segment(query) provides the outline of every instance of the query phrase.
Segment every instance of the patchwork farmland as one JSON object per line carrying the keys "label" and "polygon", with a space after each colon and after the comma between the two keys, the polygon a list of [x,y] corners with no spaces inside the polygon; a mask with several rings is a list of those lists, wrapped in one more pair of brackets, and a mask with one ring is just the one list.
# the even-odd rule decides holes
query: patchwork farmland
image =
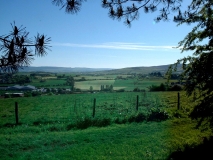
{"label": "patchwork farmland", "polygon": [[[0,159],[168,159],[180,157],[196,158],[202,154],[204,158],[210,154],[209,148],[212,148],[211,141],[212,132],[210,128],[196,128],[197,120],[192,120],[188,117],[196,101],[191,97],[188,99],[184,91],[172,91],[150,92],[150,86],[158,86],[161,84],[168,84],[164,77],[132,75],[116,75],[112,74],[100,75],[84,75],[53,73],[49,73],[49,75],[38,77],[31,77],[31,82],[26,84],[45,88],[49,91],[32,97],[28,92],[28,96],[17,98],[0,98]],[[52,88],[62,89],[71,88],[66,82],[68,76],[74,76],[76,92],[53,92]],[[108,86],[113,85],[113,90],[107,91],[101,91],[101,85]],[[177,80],[173,80],[170,82],[177,82]],[[1,91],[2,94],[7,91]],[[178,101],[178,92],[180,96]],[[207,142],[203,141],[207,138]]]}

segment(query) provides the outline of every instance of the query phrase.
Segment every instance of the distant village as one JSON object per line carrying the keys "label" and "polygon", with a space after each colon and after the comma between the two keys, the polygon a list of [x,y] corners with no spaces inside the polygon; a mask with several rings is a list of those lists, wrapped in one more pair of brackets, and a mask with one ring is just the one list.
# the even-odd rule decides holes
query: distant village
{"label": "distant village", "polygon": [[4,97],[24,97],[24,93],[22,92],[29,91],[37,91],[36,87],[31,85],[23,86],[17,85],[13,85],[15,86],[8,86],[0,87],[0,90],[9,91],[17,91],[15,92],[10,93],[6,93],[5,92]]}
{"label": "distant village", "polygon": [[[0,86],[0,90],[3,91],[9,91],[5,93],[4,93],[3,97],[7,98],[12,97],[23,97],[25,96],[27,92],[36,93],[34,94],[39,93],[46,93],[50,91],[53,91],[53,89],[43,88],[37,88],[34,86],[30,85],[24,86],[19,85],[16,85],[12,86]],[[72,90],[68,89],[66,89],[62,92],[69,92]],[[54,92],[61,92],[57,90],[59,89],[54,89]]]}

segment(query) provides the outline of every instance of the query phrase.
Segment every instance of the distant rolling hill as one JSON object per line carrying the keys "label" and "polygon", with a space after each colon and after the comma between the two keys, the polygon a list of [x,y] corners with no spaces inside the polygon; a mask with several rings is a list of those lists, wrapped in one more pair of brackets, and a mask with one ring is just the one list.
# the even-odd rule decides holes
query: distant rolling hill
{"label": "distant rolling hill", "polygon": [[[60,67],[45,67],[47,66],[41,67],[31,67],[33,66],[28,67],[24,67],[24,68],[19,71],[21,72],[51,72],[55,73],[62,72],[67,73],[65,72],[74,73],[89,73],[106,74],[135,74],[133,73],[140,74],[147,74],[153,72],[157,72],[166,73],[167,70],[170,65],[162,65],[158,66],[142,67],[131,67],[119,69],[105,68],[78,68]],[[181,67],[179,64],[177,72],[178,71],[181,71]]]}
{"label": "distant rolling hill", "polygon": [[[168,69],[168,67],[171,65],[161,65],[159,66],[142,67],[132,67],[119,69],[107,70],[99,73],[112,74],[134,74],[134,73],[138,74],[142,73],[140,74],[147,74],[153,72],[157,72],[166,73]],[[178,68],[176,73],[181,71],[182,69],[181,70],[181,65],[178,65]]]}
{"label": "distant rolling hill", "polygon": [[61,72],[79,73],[87,72],[91,72],[102,71],[111,70],[113,69],[105,68],[85,68],[81,67],[83,68],[78,67],[80,68],[75,67],[77,68],[65,67],[51,67],[47,66],[41,67],[34,67],[30,66],[28,67],[23,67],[23,69],[20,69],[20,72],[52,72],[56,73]]}

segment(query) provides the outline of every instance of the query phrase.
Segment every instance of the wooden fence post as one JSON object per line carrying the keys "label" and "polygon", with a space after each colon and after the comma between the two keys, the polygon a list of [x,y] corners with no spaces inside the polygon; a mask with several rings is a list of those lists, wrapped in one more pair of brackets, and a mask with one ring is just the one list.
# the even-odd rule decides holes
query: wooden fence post
{"label": "wooden fence post", "polygon": [[15,102],[15,114],[16,124],[17,126],[19,122],[18,111],[18,102]]}
{"label": "wooden fence post", "polygon": [[93,107],[93,119],[95,116],[95,110],[96,102],[96,98],[94,98]]}
{"label": "wooden fence post", "polygon": [[138,111],[139,98],[138,94],[137,96],[136,105],[136,111]]}
{"label": "wooden fence post", "polygon": [[178,91],[178,99],[177,108],[179,111],[180,107],[180,93]]}

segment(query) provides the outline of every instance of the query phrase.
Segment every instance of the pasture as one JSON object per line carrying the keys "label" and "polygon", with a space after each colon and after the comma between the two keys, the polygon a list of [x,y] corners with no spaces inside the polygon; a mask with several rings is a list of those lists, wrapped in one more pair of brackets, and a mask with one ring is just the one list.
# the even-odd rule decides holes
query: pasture
{"label": "pasture", "polygon": [[94,104],[94,99],[96,99],[96,117],[101,118],[108,118],[112,119],[119,118],[124,118],[131,115],[136,113],[136,102],[137,94],[139,97],[139,112],[154,107],[158,106],[163,107],[164,105],[160,103],[159,98],[153,96],[153,94],[140,92],[142,93],[123,92],[125,93],[102,93],[80,94],[58,95],[46,96],[34,97],[12,98],[4,99],[0,99],[2,106],[1,104],[0,116],[3,117],[3,121],[0,122],[0,126],[1,125],[13,124],[14,120],[14,108],[15,100],[19,105],[19,111],[20,123],[31,125],[38,122],[43,123],[51,123],[60,122],[73,123],[79,118],[92,117],[93,108]]}
{"label": "pasture", "polygon": [[93,88],[93,90],[100,90],[101,86],[102,85],[106,86],[107,85],[114,85],[115,80],[86,80],[88,81],[75,82],[75,88],[78,88],[82,90],[89,90],[90,88],[91,85]]}
{"label": "pasture", "polygon": [[[201,130],[195,128],[197,122],[188,117],[194,101],[186,97],[184,92],[181,92],[181,110],[177,110],[177,92],[146,92],[146,96],[143,92],[133,93],[135,92],[126,92],[122,93],[107,93],[85,94],[57,95],[50,96],[30,97],[16,98],[0,99],[0,129],[0,159],[169,159],[175,151],[183,151],[188,146],[195,147],[203,143],[203,137],[209,138],[212,134],[211,129]],[[144,113],[157,108],[169,114],[169,119],[161,121],[143,121],[139,123],[136,122],[122,121],[140,113]],[[106,119],[111,120],[105,127],[91,126],[87,129],[83,129],[73,126],[77,121],[84,122],[89,119]],[[15,101],[19,103],[19,125],[15,125],[14,106]],[[94,102],[94,98],[96,98],[96,107],[95,118],[92,117]],[[139,110],[136,112],[136,100],[137,94],[139,97]],[[205,158],[204,154],[201,158]]]}
{"label": "pasture", "polygon": [[109,80],[117,78],[116,77],[116,75],[104,75],[106,76],[102,75],[78,75],[73,77],[75,78],[73,79],[78,80],[83,78],[83,77],[87,80],[100,80],[103,79],[101,80],[105,79],[104,80],[108,79]]}

